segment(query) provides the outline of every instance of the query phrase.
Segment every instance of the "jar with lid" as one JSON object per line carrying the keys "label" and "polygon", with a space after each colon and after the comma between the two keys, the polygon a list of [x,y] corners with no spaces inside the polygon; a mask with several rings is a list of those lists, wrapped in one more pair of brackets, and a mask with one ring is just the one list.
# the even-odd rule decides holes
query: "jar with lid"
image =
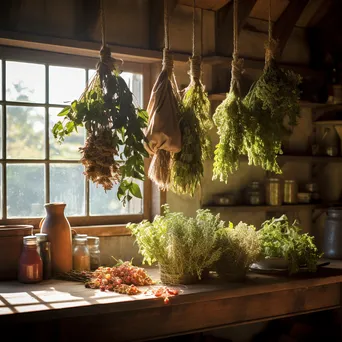
{"label": "jar with lid", "polygon": [[48,241],[48,235],[44,233],[38,233],[34,235],[37,237],[38,246],[38,250],[43,262],[43,279],[50,279],[52,275],[51,251],[51,242]]}
{"label": "jar with lid", "polygon": [[42,281],[43,277],[43,265],[41,257],[38,250],[38,246],[37,237],[33,235],[28,236],[23,236],[23,246],[19,261],[18,280],[23,283],[36,283]]}
{"label": "jar with lid", "polygon": [[87,238],[85,237],[75,237],[74,241],[73,258],[73,269],[79,271],[89,271],[90,269],[90,255],[89,250],[87,246]]}
{"label": "jar with lid", "polygon": [[254,181],[247,187],[246,192],[246,200],[247,204],[252,205],[260,205],[264,203],[264,192],[260,182],[256,181]]}
{"label": "jar with lid", "polygon": [[287,204],[296,204],[297,202],[298,186],[296,181],[294,180],[285,180],[284,183],[284,203]]}
{"label": "jar with lid", "polygon": [[265,185],[265,201],[267,205],[277,206],[282,205],[283,199],[283,194],[282,183],[280,179],[278,178],[268,178]]}
{"label": "jar with lid", "polygon": [[96,270],[97,268],[101,266],[100,255],[100,241],[99,237],[89,236],[87,238],[87,242],[88,248],[90,255],[90,269],[92,270]]}

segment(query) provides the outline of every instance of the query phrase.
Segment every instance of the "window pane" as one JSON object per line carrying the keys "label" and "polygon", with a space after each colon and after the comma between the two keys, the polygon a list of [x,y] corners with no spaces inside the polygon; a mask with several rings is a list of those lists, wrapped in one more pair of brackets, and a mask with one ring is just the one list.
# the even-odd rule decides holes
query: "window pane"
{"label": "window pane", "polygon": [[44,165],[40,164],[33,164],[29,165],[25,164],[11,164],[7,166],[7,215],[9,218],[18,217],[43,217],[45,200],[44,193],[44,186],[45,182],[44,175]]}
{"label": "window pane", "polygon": [[[141,214],[143,211],[143,201],[134,197],[123,207],[122,203],[117,199],[117,191],[118,185],[114,186],[112,190],[105,192],[101,185],[97,188],[94,183],[90,182],[90,215],[118,215],[137,214]],[[139,185],[142,193],[143,193],[143,187],[142,182],[138,182]]]}
{"label": "window pane", "polygon": [[121,72],[121,76],[125,81],[127,85],[133,94],[133,97],[134,103],[137,106],[143,107],[142,106],[143,95],[142,90],[142,75],[125,72]]}
{"label": "window pane", "polygon": [[3,108],[0,104],[0,158],[4,157],[2,155],[2,148],[3,144],[2,140],[3,142],[2,133],[2,118],[3,112]]}
{"label": "window pane", "polygon": [[3,205],[2,196],[2,166],[0,163],[0,215],[1,219],[3,217],[3,213],[2,209]]}
{"label": "window pane", "polygon": [[44,103],[45,101],[45,66],[41,64],[37,64],[17,62],[12,62],[6,61],[6,100],[9,101],[27,102]]}
{"label": "window pane", "polygon": [[78,99],[84,91],[85,87],[85,70],[83,69],[66,67],[50,66],[49,69],[49,103],[54,104],[66,104]]}
{"label": "window pane", "polygon": [[78,164],[73,164],[53,165],[50,166],[50,202],[62,202],[66,203],[66,207],[65,212],[67,216],[80,216],[85,214],[85,178],[83,174],[83,166]]}
{"label": "window pane", "polygon": [[78,133],[74,132],[69,136],[66,137],[63,143],[59,144],[54,137],[51,131],[55,123],[59,120],[63,120],[63,118],[57,116],[61,109],[62,108],[49,108],[49,131],[50,153],[50,158],[55,160],[59,159],[66,159],[77,160],[81,158],[81,155],[78,148],[84,146],[85,136],[85,129],[82,127],[78,128]]}
{"label": "window pane", "polygon": [[45,147],[44,139],[45,125],[45,109],[40,107],[36,108],[32,107],[7,106],[7,158],[16,159],[43,159],[45,156],[44,146]]}

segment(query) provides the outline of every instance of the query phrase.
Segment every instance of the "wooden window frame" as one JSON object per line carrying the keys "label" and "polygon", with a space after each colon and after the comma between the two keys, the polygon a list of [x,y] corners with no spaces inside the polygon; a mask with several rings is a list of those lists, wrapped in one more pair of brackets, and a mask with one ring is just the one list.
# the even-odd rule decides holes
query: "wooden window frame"
{"label": "wooden window frame", "polygon": [[[152,199],[152,188],[151,181],[146,177],[144,183],[143,210],[142,214],[102,216],[68,216],[68,219],[73,229],[78,232],[86,232],[90,235],[104,236],[123,235],[130,235],[128,230],[125,227],[128,222],[139,222],[144,219],[151,219],[152,211],[151,207]],[[95,69],[98,58],[92,56],[76,55],[29,49],[25,45],[25,48],[4,46],[0,46],[0,60],[2,60],[2,84],[5,84],[6,75],[4,67],[6,60],[44,64],[47,71],[49,65],[75,67],[89,69]],[[122,62],[121,69],[126,72],[138,73],[143,75],[143,107],[146,108],[151,90],[150,73],[150,65],[146,63],[129,62]],[[6,208],[7,197],[6,188],[6,175],[5,164],[14,163],[39,163],[45,165],[45,170],[47,170],[46,164],[79,163],[79,160],[70,161],[52,160],[45,155],[44,159],[35,160],[27,159],[0,159],[0,163],[3,167],[2,178],[3,213]],[[6,86],[2,91],[2,98],[0,105],[3,107],[2,130],[3,137],[6,137],[6,105],[26,105],[45,108],[47,114],[47,109],[55,105],[49,104],[47,97],[44,104],[14,102],[5,100],[6,90]],[[23,224],[29,224],[34,226],[34,230],[38,231],[40,222],[43,217],[33,217],[31,218],[4,218],[0,220],[0,225]],[[149,163],[149,159],[145,159],[145,174],[147,174]],[[46,172],[46,181],[45,190],[49,188],[49,176]],[[3,144],[3,157],[6,148],[6,144]],[[48,77],[46,77],[46,83],[48,83]],[[46,85],[46,92],[49,86]],[[46,150],[50,147],[46,145]]]}

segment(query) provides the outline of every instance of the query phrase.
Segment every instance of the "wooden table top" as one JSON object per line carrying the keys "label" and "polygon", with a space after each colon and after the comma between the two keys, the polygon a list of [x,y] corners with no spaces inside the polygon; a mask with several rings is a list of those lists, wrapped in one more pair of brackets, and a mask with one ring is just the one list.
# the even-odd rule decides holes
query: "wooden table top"
{"label": "wooden table top", "polygon": [[[105,313],[146,309],[166,306],[163,300],[143,293],[131,296],[116,293],[85,288],[84,284],[76,282],[64,281],[51,279],[37,284],[23,284],[16,281],[0,281],[0,323],[22,319],[32,321],[66,317],[84,316]],[[170,298],[169,305],[173,305],[255,295],[293,289],[317,287],[335,283],[342,283],[342,261],[331,261],[330,265],[319,268],[316,273],[303,273],[292,277],[286,276],[260,274],[253,272],[249,273],[245,282],[241,283],[228,283],[214,277],[197,284],[177,287],[180,291],[180,295]],[[158,269],[152,268],[147,271],[154,280],[159,280]],[[144,292],[149,287],[143,287],[140,289]]]}

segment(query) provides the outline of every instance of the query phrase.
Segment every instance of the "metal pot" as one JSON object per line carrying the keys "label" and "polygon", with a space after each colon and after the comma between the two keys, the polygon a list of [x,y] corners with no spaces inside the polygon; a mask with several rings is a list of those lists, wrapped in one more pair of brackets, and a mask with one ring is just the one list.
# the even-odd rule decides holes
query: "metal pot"
{"label": "metal pot", "polygon": [[332,207],[327,210],[327,215],[325,220],[324,229],[324,242],[323,249],[325,258],[334,259],[338,259],[338,260],[342,259],[342,207]]}

